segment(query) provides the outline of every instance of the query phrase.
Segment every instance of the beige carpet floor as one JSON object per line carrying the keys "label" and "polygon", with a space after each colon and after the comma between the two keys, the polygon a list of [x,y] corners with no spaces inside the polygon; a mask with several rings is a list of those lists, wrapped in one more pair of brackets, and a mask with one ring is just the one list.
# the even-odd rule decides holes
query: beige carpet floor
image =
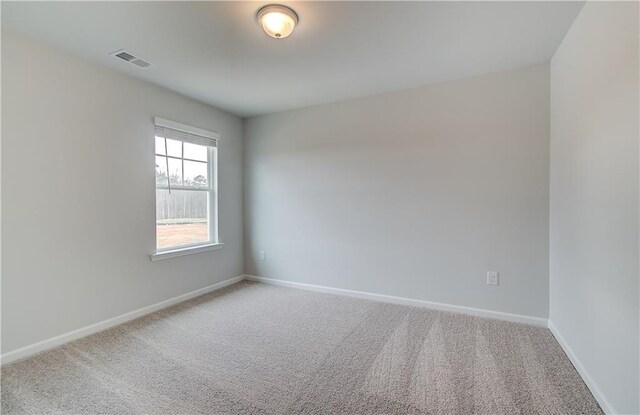
{"label": "beige carpet floor", "polygon": [[405,414],[600,414],[601,410],[548,329],[475,317],[246,282],[235,285],[1,368],[2,414]]}

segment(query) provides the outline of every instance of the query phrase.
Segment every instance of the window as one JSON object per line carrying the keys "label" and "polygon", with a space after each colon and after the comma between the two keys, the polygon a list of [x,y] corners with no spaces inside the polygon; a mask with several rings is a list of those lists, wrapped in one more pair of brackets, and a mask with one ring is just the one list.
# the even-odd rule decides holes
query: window
{"label": "window", "polygon": [[218,134],[155,117],[155,125],[156,225],[156,254],[179,250],[182,252],[207,246],[214,246],[218,244],[217,224],[217,150]]}

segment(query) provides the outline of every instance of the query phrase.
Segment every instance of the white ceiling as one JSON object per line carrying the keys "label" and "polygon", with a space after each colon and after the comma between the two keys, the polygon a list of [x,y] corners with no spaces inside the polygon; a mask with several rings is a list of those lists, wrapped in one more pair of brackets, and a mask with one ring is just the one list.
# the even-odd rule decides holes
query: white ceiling
{"label": "white ceiling", "polygon": [[[163,86],[245,117],[358,97],[545,62],[550,59],[581,8],[582,2],[283,2],[296,10],[301,20],[290,38],[279,40],[266,37],[255,19],[255,12],[266,2],[10,2],[2,1],[2,27],[45,41],[104,65]],[[151,68],[141,69],[107,55],[117,49],[125,49],[152,63]]]}

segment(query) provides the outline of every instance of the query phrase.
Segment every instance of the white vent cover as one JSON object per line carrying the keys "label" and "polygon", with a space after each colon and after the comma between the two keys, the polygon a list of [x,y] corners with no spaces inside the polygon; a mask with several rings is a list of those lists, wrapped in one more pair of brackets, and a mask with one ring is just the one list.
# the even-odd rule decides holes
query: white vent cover
{"label": "white vent cover", "polygon": [[142,68],[148,68],[151,64],[144,60],[137,57],[131,53],[125,50],[121,49],[114,52],[110,53],[110,55],[116,58],[126,62]]}

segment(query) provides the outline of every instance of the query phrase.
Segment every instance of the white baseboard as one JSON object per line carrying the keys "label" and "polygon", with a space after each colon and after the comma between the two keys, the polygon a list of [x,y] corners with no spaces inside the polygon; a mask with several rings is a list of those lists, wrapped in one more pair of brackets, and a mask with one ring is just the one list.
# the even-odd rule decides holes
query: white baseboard
{"label": "white baseboard", "polygon": [[222,288],[243,280],[245,276],[239,276],[181,295],[117,316],[52,338],[27,346],[5,353],[0,356],[0,361],[2,365],[67,343],[72,341],[107,329],[179,303],[196,297]]}
{"label": "white baseboard", "polygon": [[422,307],[437,310],[503,320],[548,328],[547,319],[529,316],[475,308],[440,303],[394,296],[358,291],[321,286],[275,279],[249,275],[245,275],[245,279],[258,282],[308,290],[319,292],[329,293],[396,304]]}
{"label": "white baseboard", "polygon": [[604,412],[609,415],[618,414],[618,413],[604,395],[570,347],[551,320],[548,320],[548,327],[581,377]]}
{"label": "white baseboard", "polygon": [[541,327],[548,327],[580,375],[603,410],[607,414],[618,414],[606,398],[574,353],[551,320],[529,316],[461,306],[380,294],[301,283],[249,275],[244,275],[222,281],[212,285],[141,308],[40,342],[5,353],[0,356],[0,363],[4,364],[21,359],[107,329],[193,298],[225,287],[243,280],[247,280],[269,284],[320,292],[335,294],[396,304],[422,307],[436,310],[452,312],[528,324]]}

